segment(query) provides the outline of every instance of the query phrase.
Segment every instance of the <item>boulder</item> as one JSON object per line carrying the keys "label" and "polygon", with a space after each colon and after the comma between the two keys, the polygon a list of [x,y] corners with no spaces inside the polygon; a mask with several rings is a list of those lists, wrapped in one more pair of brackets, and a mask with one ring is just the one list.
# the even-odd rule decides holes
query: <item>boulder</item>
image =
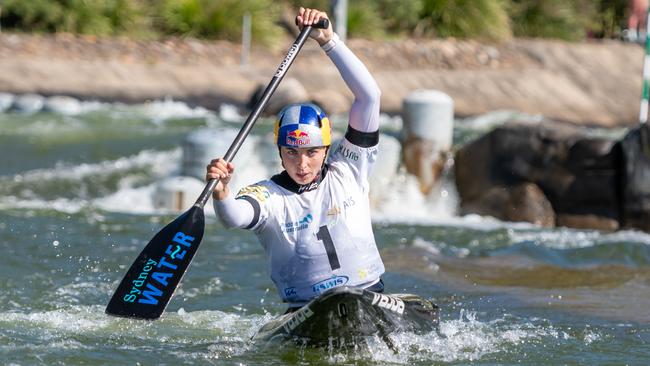
{"label": "boulder", "polygon": [[506,221],[521,222],[529,222],[546,227],[551,227],[555,226],[555,213],[551,204],[538,186],[533,183],[525,183],[507,187],[491,187],[483,194],[476,199],[465,203],[461,209],[461,214],[473,213],[496,217]]}
{"label": "boulder", "polygon": [[[585,138],[577,140],[570,148],[565,165],[567,171],[571,174],[572,180],[558,198],[555,207],[558,212],[571,215],[594,215],[603,219],[607,219],[618,222],[620,218],[620,192],[621,186],[620,175],[621,157],[620,150],[614,140],[599,138]],[[586,221],[595,223],[597,220],[589,219]],[[610,223],[605,225],[604,229],[611,227]],[[599,229],[603,225],[597,225]]]}
{"label": "boulder", "polygon": [[574,227],[614,230],[619,227],[621,181],[620,177],[621,153],[615,140],[588,137],[583,130],[571,125],[546,120],[538,123],[512,121],[465,145],[458,150],[455,157],[455,177],[461,203],[461,212],[487,214],[509,221],[527,221],[546,226],[556,224]]}
{"label": "boulder", "polygon": [[579,215],[567,214],[561,214],[557,216],[556,222],[557,226],[562,226],[583,229],[594,229],[604,231],[614,231],[620,228],[619,222],[613,219],[601,216],[586,214]]}
{"label": "boulder", "polygon": [[622,176],[623,186],[621,194],[622,198],[622,222],[625,227],[639,228],[645,231],[650,231],[650,126],[646,123],[631,131],[624,137],[620,143],[622,159]]}

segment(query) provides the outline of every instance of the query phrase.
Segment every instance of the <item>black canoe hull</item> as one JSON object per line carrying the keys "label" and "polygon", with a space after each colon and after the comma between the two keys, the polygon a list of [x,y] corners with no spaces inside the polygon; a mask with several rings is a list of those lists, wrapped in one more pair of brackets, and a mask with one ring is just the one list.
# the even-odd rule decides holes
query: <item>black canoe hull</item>
{"label": "black canoe hull", "polygon": [[291,341],[316,346],[322,346],[360,343],[367,337],[376,335],[385,338],[389,334],[395,332],[412,332],[421,334],[437,330],[439,323],[439,308],[430,301],[413,294],[380,294],[362,289],[342,286],[332,289],[324,293],[297,311],[279,317],[264,325],[252,339],[256,341]]}

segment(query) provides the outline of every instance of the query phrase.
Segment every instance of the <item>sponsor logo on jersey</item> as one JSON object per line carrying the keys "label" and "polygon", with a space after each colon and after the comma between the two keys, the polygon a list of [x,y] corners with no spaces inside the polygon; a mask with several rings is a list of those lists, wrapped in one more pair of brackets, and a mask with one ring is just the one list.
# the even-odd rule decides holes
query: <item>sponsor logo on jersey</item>
{"label": "sponsor logo on jersey", "polygon": [[335,216],[341,213],[341,209],[337,206],[336,205],[332,207],[327,211],[327,216]]}
{"label": "sponsor logo on jersey", "polygon": [[373,305],[393,311],[399,314],[403,314],[405,306],[403,301],[400,299],[392,296],[376,293],[373,296],[372,306]]}
{"label": "sponsor logo on jersey", "polygon": [[327,210],[326,215],[329,216],[336,216],[341,214],[342,210],[341,211],[341,206],[345,209],[347,209],[355,205],[355,202],[352,196],[351,196],[347,198],[339,205],[339,204],[334,205]]}
{"label": "sponsor logo on jersey", "polygon": [[340,144],[337,150],[341,155],[347,159],[354,161],[358,161],[359,159],[359,154]]}
{"label": "sponsor logo on jersey", "polygon": [[301,146],[310,144],[311,140],[308,132],[298,129],[287,133],[286,140],[286,145],[297,146]]}
{"label": "sponsor logo on jersey", "polygon": [[308,228],[310,223],[313,221],[313,217],[311,214],[307,214],[304,218],[299,221],[295,222],[287,222],[282,224],[282,231],[289,233],[290,233],[302,230]]}
{"label": "sponsor logo on jersey", "polygon": [[283,290],[285,297],[288,299],[297,296],[297,292],[295,287],[288,287],[290,288],[286,288]]}
{"label": "sponsor logo on jersey", "polygon": [[270,193],[266,187],[261,185],[251,185],[241,189],[238,193],[236,197],[240,197],[245,195],[254,198],[259,202],[263,202],[270,197]]}
{"label": "sponsor logo on jersey", "polygon": [[335,287],[341,286],[347,283],[349,279],[347,276],[339,276],[335,275],[330,278],[321,281],[311,285],[313,293],[317,295],[325,291]]}
{"label": "sponsor logo on jersey", "polygon": [[367,268],[361,268],[357,270],[358,277],[363,280],[364,279],[368,276],[369,272]]}
{"label": "sponsor logo on jersey", "polygon": [[352,196],[349,196],[343,203],[343,207],[346,209],[351,207],[355,205],[356,202],[354,200]]}
{"label": "sponsor logo on jersey", "polygon": [[318,187],[319,183],[320,182],[311,182],[311,183],[299,186],[298,193],[301,193],[305,191],[310,191]]}

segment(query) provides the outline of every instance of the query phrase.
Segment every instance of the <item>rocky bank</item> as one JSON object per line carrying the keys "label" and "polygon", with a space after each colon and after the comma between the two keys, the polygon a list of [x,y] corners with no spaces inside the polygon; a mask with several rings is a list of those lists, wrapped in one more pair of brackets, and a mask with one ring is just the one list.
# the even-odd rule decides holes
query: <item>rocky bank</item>
{"label": "rocky bank", "polygon": [[[350,39],[349,46],[367,64],[382,89],[382,111],[399,114],[404,96],[416,89],[424,88],[442,90],[454,99],[456,116],[475,115],[498,109],[511,109],[533,114],[542,114],[551,119],[583,125],[614,126],[631,126],[637,123],[644,52],[642,46],[614,41],[593,41],[581,43],[567,43],[558,41],[517,39],[498,44],[448,39],[444,40],[410,40],[377,42]],[[288,38],[276,49],[253,47],[247,65],[241,65],[241,46],[229,42],[186,39],[170,39],[158,41],[139,41],[117,38],[80,37],[69,35],[42,36],[0,33],[0,92],[74,96],[78,98],[108,101],[139,102],[168,97],[213,109],[225,102],[245,106],[257,86],[267,84],[292,41]],[[331,113],[343,112],[349,107],[352,97],[330,62],[313,42],[308,42],[287,75],[304,85],[310,99],[320,102]]]}

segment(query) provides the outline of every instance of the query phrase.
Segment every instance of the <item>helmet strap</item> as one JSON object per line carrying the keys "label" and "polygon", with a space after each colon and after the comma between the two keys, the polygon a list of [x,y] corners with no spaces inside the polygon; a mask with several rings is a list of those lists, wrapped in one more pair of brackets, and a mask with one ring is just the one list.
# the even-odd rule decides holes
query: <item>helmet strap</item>
{"label": "helmet strap", "polygon": [[330,147],[330,145],[328,145],[327,147],[326,145],[325,157],[321,166],[321,172],[327,160]]}

